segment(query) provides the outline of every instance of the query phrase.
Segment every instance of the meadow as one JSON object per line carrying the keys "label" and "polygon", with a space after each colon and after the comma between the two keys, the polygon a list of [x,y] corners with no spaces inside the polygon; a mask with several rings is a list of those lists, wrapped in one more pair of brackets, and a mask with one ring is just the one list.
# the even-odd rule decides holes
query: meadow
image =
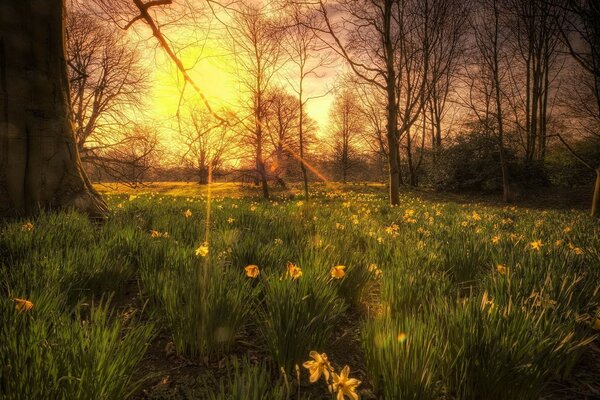
{"label": "meadow", "polygon": [[[222,184],[210,192],[195,185],[175,184],[136,189],[101,188],[112,212],[108,220],[99,225],[72,211],[0,224],[0,399],[317,399],[479,399],[483,400],[593,398],[600,370],[589,371],[590,354],[597,354],[600,325],[600,224],[579,210],[537,210],[515,206],[496,206],[427,200],[416,194],[403,194],[400,207],[389,207],[383,187],[318,187],[310,201],[282,194],[269,201],[260,200],[251,189]],[[581,371],[591,374],[591,384],[581,382]]]}

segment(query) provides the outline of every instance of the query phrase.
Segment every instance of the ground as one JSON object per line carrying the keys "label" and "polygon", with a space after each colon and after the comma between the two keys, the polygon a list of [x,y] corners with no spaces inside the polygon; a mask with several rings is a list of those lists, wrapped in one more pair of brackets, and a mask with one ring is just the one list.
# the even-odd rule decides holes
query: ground
{"label": "ground", "polygon": [[[0,360],[6,366],[0,379],[0,398],[73,398],[198,399],[330,398],[324,375],[312,384],[304,364],[312,350],[327,354],[330,363],[321,366],[339,375],[347,364],[350,377],[362,381],[356,390],[363,398],[460,399],[600,399],[600,347],[598,343],[600,292],[600,230],[598,222],[585,214],[585,201],[564,201],[565,195],[540,194],[507,206],[498,203],[496,196],[443,195],[427,191],[404,191],[400,207],[388,207],[382,184],[316,185],[311,201],[302,200],[300,187],[275,192],[272,201],[260,200],[258,188],[228,183],[201,186],[191,183],[160,183],[133,189],[118,185],[97,185],[111,208],[111,217],[99,227],[75,212],[41,216],[35,219],[7,222],[0,226],[2,318]],[[16,299],[31,301],[32,309],[23,308]]]}

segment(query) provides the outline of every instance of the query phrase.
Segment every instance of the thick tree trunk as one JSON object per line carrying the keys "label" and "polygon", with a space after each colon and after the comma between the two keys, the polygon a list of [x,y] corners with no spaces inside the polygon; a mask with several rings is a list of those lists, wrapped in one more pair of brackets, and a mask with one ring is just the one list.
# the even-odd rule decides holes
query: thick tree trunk
{"label": "thick tree trunk", "polygon": [[201,166],[198,172],[198,183],[201,185],[208,185],[209,181],[209,170],[208,166]]}
{"label": "thick tree trunk", "polygon": [[595,186],[593,196],[591,211],[591,215],[592,217],[596,217],[600,216],[600,167],[599,165],[596,169],[596,175]]}
{"label": "thick tree trunk", "polygon": [[24,1],[0,1],[0,216],[15,216],[32,214],[42,209],[57,209],[73,207],[95,218],[104,217],[106,206],[85,175],[78,152],[70,117],[69,84],[66,71],[64,29],[64,0],[28,0]]}

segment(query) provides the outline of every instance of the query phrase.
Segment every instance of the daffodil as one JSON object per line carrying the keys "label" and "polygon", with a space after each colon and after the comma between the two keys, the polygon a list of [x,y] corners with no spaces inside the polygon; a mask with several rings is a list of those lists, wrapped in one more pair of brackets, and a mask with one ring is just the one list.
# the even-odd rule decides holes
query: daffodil
{"label": "daffodil", "polygon": [[331,277],[335,279],[342,279],[345,275],[345,269],[346,267],[342,265],[337,265],[339,266],[334,266],[331,270]]}
{"label": "daffodil", "polygon": [[502,275],[506,275],[508,270],[504,265],[500,264],[499,263],[496,267],[497,271]]}
{"label": "daffodil", "polygon": [[195,251],[195,254],[198,256],[205,257],[207,256],[209,252],[209,248],[207,243],[204,243],[198,247]]}
{"label": "daffodil", "polygon": [[288,262],[287,267],[287,272],[288,276],[292,278],[292,280],[295,280],[299,279],[302,275],[302,269],[298,266],[290,262]]}
{"label": "daffodil", "polygon": [[358,394],[356,393],[356,389],[360,384],[362,382],[354,378],[349,378],[350,368],[346,365],[342,370],[339,375],[334,372],[332,373],[333,383],[332,387],[333,391],[337,393],[336,400],[344,400],[345,396],[353,400],[358,400],[359,398]]}
{"label": "daffodil", "polygon": [[536,240],[532,242],[531,241],[530,246],[533,250],[540,251],[543,244],[541,240]]}
{"label": "daffodil", "polygon": [[26,312],[31,310],[33,307],[33,303],[30,301],[24,299],[16,298],[14,299],[15,303],[15,307],[18,311],[22,312]]}
{"label": "daffodil", "polygon": [[315,351],[311,351],[309,354],[312,359],[303,363],[303,367],[309,370],[310,375],[309,379],[311,383],[317,382],[322,375],[324,376],[326,381],[328,381],[330,376],[331,366],[325,353],[320,354]]}
{"label": "daffodil", "polygon": [[256,265],[249,265],[245,267],[246,275],[247,277],[254,278],[258,277],[258,276],[260,273],[259,267]]}
{"label": "daffodil", "polygon": [[188,209],[184,212],[184,216],[187,218],[188,218],[192,216],[192,213],[190,209]]}
{"label": "daffodil", "polygon": [[500,241],[500,236],[498,235],[494,235],[496,236],[492,237],[492,240],[491,240],[493,244],[498,244]]}

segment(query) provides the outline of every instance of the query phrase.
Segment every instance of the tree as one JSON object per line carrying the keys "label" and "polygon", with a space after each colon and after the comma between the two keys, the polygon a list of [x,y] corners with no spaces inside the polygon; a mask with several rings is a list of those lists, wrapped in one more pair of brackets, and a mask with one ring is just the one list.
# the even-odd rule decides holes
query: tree
{"label": "tree", "polygon": [[[266,101],[268,105],[265,120],[265,131],[268,136],[271,145],[272,151],[269,158],[270,162],[269,170],[276,180],[282,187],[287,188],[284,178],[287,171],[290,158],[294,155],[298,153],[298,147],[296,133],[300,128],[300,124],[301,118],[299,105],[295,97],[289,94],[282,88],[274,88],[266,95]],[[299,164],[304,165],[304,161]]]}
{"label": "tree", "polygon": [[243,107],[247,110],[249,115],[243,120],[250,120],[245,135],[246,142],[253,150],[257,177],[261,184],[264,198],[269,199],[268,177],[264,159],[265,135],[265,128],[268,105],[266,97],[273,84],[275,76],[281,66],[282,49],[280,45],[281,32],[276,21],[266,15],[265,10],[251,4],[242,4],[240,10],[234,14],[233,24],[226,26],[232,41],[232,49],[239,72],[238,76],[243,91],[246,96],[246,101]]}
{"label": "tree", "polygon": [[[389,180],[389,197],[391,205],[399,205],[400,170],[398,140],[398,108],[397,85],[398,76],[396,54],[398,47],[398,31],[394,15],[398,7],[398,0],[385,0],[378,2],[363,0],[344,0],[337,2],[337,5],[326,3],[325,0],[319,0],[319,9],[325,23],[325,29],[316,29],[330,36],[333,43],[324,39],[337,54],[344,58],[357,77],[375,86],[384,93],[386,100],[386,138],[388,150]],[[330,16],[332,14],[349,16],[344,21],[336,24]],[[345,34],[346,40],[341,40]]]}
{"label": "tree", "polygon": [[[146,135],[144,130],[127,128],[131,123],[130,116],[133,111],[138,112],[142,94],[147,86],[148,76],[147,72],[141,65],[139,56],[131,44],[113,26],[109,26],[79,5],[73,5],[68,14],[66,26],[67,40],[67,58],[72,109],[72,120],[79,152],[83,162],[105,171],[112,178],[127,182],[127,176],[139,176],[139,174],[121,174],[120,171],[136,170],[142,167],[139,163],[156,145],[155,135]],[[134,156],[128,151],[132,146],[145,150],[140,154]],[[124,164],[120,168],[117,164]]]}
{"label": "tree", "polygon": [[[511,200],[508,171],[505,149],[505,132],[503,106],[504,102],[505,63],[506,32],[501,21],[500,11],[501,7],[500,0],[479,0],[471,21],[474,36],[477,58],[475,65],[468,68],[476,68],[473,72],[480,78],[481,90],[484,95],[483,107],[484,112],[476,111],[480,122],[486,132],[494,133],[497,138],[503,189],[503,199],[505,203]],[[472,102],[473,110],[477,108]]]}
{"label": "tree", "polygon": [[330,113],[330,128],[332,156],[335,166],[339,171],[342,182],[346,184],[349,173],[356,163],[358,156],[358,142],[364,130],[364,123],[358,101],[353,93],[346,89],[340,92],[334,101]]}
{"label": "tree", "polygon": [[[524,116],[524,121],[520,121],[520,117],[517,112],[516,120],[519,130],[523,132],[525,137],[524,143],[525,157],[526,164],[531,164],[534,160],[543,163],[546,152],[550,86],[555,62],[559,52],[560,38],[554,8],[547,0],[510,0],[508,9],[511,10],[507,22],[513,30],[513,47],[519,61],[508,65],[513,75],[513,85],[517,92],[512,97],[518,102],[522,102],[518,106]],[[523,69],[524,79],[518,76],[518,68]],[[524,89],[525,95],[520,94]]]}
{"label": "tree", "polygon": [[[219,173],[231,155],[232,150],[237,144],[234,132],[229,127],[216,120],[212,114],[205,109],[194,106],[188,108],[188,116],[179,120],[179,133],[183,142],[183,153],[181,157],[181,164],[185,165],[195,171],[199,184],[204,185],[209,184],[209,175]],[[220,111],[220,115],[233,115],[227,111]]]}
{"label": "tree", "polygon": [[290,26],[286,31],[284,48],[291,63],[294,67],[295,79],[287,80],[297,95],[299,107],[298,136],[299,140],[299,155],[304,187],[305,200],[309,199],[308,177],[305,152],[306,148],[306,135],[308,123],[305,117],[305,109],[309,101],[324,94],[307,95],[305,87],[308,79],[312,77],[318,77],[321,69],[331,65],[332,59],[330,54],[323,45],[314,28],[319,26],[318,14],[309,9],[304,9],[294,3],[288,6]]}
{"label": "tree", "polygon": [[[562,40],[572,57],[586,73],[589,84],[584,86],[582,90],[576,90],[578,100],[575,108],[580,117],[583,113],[585,123],[581,123],[580,132],[589,137],[591,143],[600,143],[600,26],[598,22],[600,18],[600,4],[593,0],[576,0],[572,1],[558,0],[553,5],[566,14],[559,26]],[[596,177],[593,194],[591,210],[591,216],[600,216],[600,160],[587,160],[577,153],[564,137],[559,133],[558,137],[575,158],[588,168],[595,171]],[[589,102],[588,98],[593,98],[593,103]]]}
{"label": "tree", "polygon": [[0,215],[9,216],[34,213],[40,209],[53,209],[73,207],[95,218],[102,218],[107,210],[106,205],[95,190],[83,170],[71,121],[71,109],[65,47],[65,0],[48,0],[44,1],[5,1],[0,3],[0,15],[4,16],[0,30],[0,90],[2,94],[0,109],[2,120],[0,131]]}

